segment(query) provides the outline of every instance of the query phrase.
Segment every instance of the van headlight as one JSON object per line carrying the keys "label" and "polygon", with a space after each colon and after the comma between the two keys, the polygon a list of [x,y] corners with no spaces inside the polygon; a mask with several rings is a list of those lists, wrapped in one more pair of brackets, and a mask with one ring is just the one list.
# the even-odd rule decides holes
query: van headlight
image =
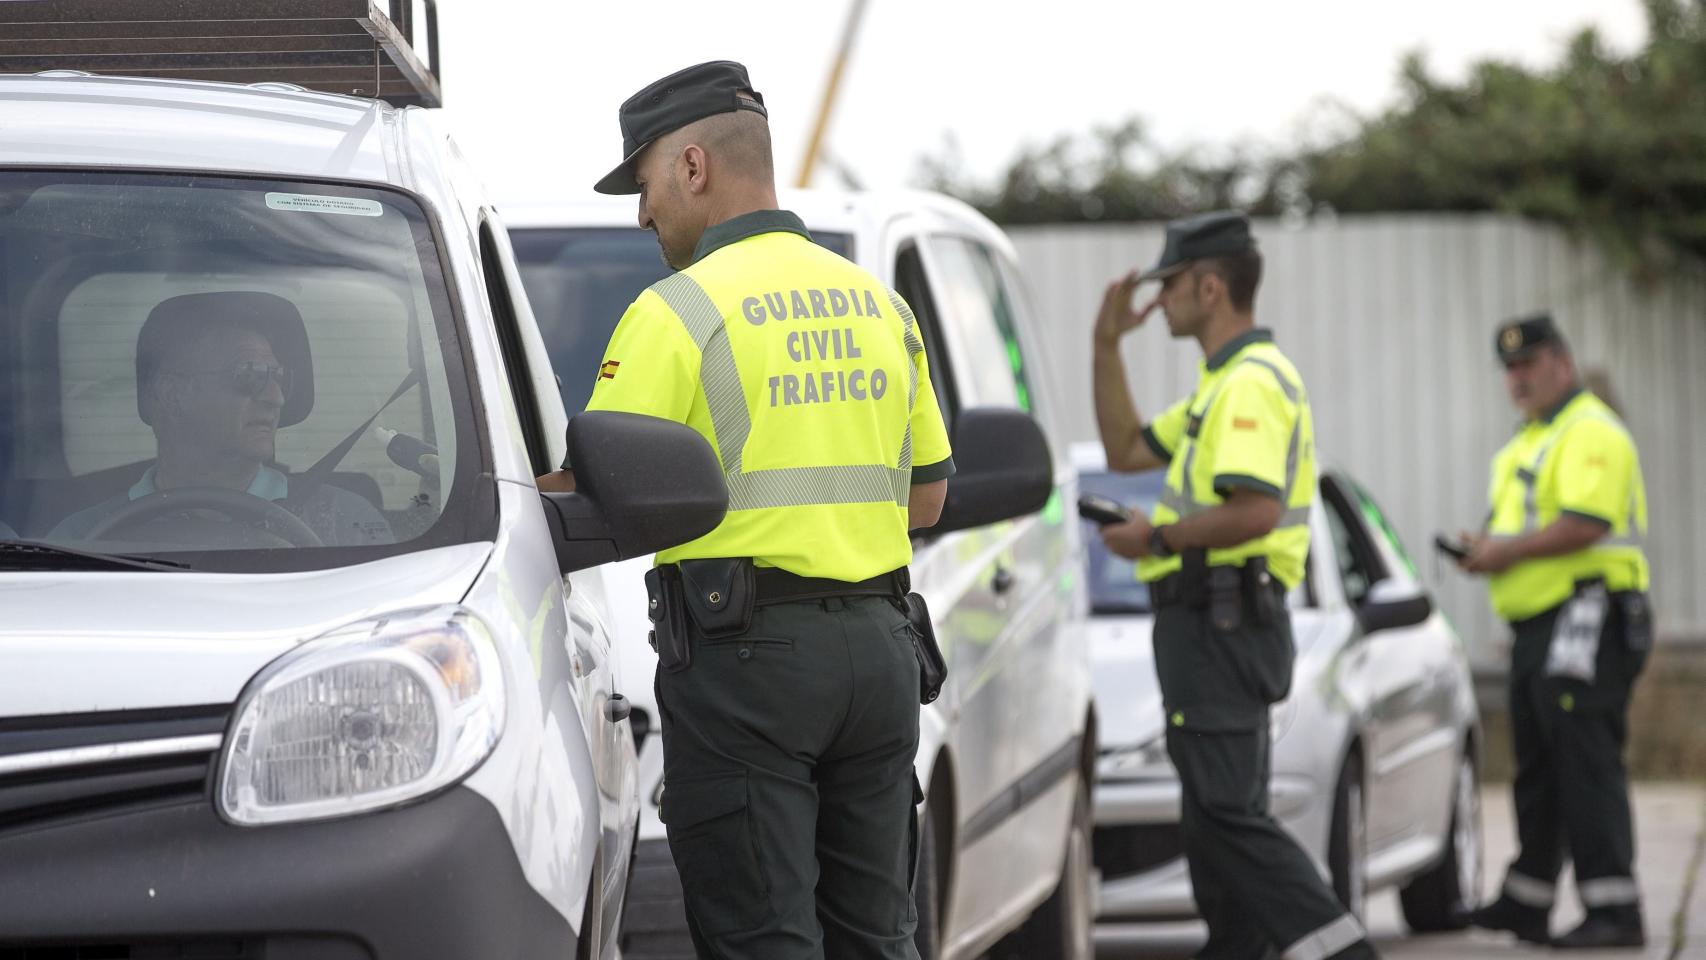
{"label": "van headlight", "polygon": [[497,650],[487,627],[473,614],[454,605],[401,612],[346,625],[304,644],[272,662],[251,681],[240,698],[222,758],[217,797],[221,813],[234,824],[251,825],[330,818],[374,810],[416,799],[459,782],[489,755],[501,735],[505,713],[503,676]]}

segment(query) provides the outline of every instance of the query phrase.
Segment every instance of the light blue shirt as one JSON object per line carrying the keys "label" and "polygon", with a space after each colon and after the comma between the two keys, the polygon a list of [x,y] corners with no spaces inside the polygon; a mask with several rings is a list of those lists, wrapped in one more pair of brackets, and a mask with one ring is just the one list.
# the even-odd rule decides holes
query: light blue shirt
{"label": "light blue shirt", "polygon": [[[293,510],[326,546],[356,546],[393,543],[394,535],[384,515],[364,497],[331,483],[321,483],[303,504]],[[48,535],[46,540],[61,542],[87,540],[91,531],[130,502],[157,493],[155,466],[150,466],[140,479],[122,495],[94,505],[65,518]],[[261,499],[277,503],[288,498],[289,478],[282,472],[262,464],[246,492]]]}
{"label": "light blue shirt", "polygon": [[[288,478],[282,473],[263,464],[258,469],[255,477],[246,491],[249,495],[271,501],[284,500],[288,495]],[[157,466],[150,466],[138,481],[129,488],[128,494],[129,500],[136,500],[157,492],[156,479]]]}

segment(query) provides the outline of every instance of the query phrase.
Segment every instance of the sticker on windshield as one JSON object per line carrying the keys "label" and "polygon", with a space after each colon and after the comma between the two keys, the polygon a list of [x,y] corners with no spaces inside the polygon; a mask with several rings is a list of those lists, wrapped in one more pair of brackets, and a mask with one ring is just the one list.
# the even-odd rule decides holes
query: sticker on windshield
{"label": "sticker on windshield", "polygon": [[369,217],[383,216],[383,206],[379,202],[365,199],[334,196],[268,192],[266,196],[266,206],[276,210],[288,210]]}

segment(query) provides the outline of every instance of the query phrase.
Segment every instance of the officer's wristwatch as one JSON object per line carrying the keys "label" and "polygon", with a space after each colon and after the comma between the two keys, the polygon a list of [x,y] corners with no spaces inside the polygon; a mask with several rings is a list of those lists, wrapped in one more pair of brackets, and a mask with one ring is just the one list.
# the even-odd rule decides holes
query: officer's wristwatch
{"label": "officer's wristwatch", "polygon": [[1163,532],[1170,528],[1167,524],[1153,527],[1148,539],[1148,549],[1151,556],[1157,558],[1167,558],[1173,556],[1175,552],[1167,543]]}

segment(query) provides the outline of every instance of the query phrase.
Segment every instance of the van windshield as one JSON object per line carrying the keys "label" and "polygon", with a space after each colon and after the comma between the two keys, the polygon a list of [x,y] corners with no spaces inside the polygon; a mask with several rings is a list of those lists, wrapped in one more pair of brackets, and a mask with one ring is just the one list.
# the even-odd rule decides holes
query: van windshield
{"label": "van windshield", "polygon": [[[672,272],[662,261],[654,233],[636,227],[591,227],[562,229],[513,228],[510,234],[523,284],[560,383],[565,408],[571,415],[584,409],[589,400],[607,344],[627,307],[646,289]],[[814,241],[843,257],[853,257],[851,234],[812,230]]]}
{"label": "van windshield", "polygon": [[356,186],[183,175],[0,170],[0,540],[25,540],[129,556],[163,556],[194,569],[252,572],[329,567],[489,536],[490,512],[476,484],[487,468],[435,235],[420,204],[402,193]]}

